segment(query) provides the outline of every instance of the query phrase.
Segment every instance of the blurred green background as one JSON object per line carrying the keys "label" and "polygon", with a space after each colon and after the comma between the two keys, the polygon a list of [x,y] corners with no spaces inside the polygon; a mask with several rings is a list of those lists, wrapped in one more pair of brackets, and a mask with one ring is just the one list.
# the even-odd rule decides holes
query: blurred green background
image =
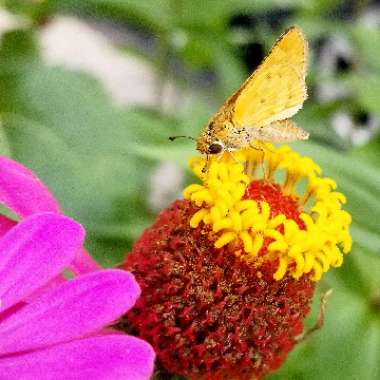
{"label": "blurred green background", "polygon": [[[312,157],[321,165],[325,174],[336,179],[340,189],[348,198],[347,208],[353,215],[352,232],[355,244],[342,269],[330,271],[319,285],[320,292],[332,286],[334,292],[328,303],[327,318],[324,328],[293,351],[284,366],[269,379],[380,380],[380,170],[380,6],[370,1],[308,0],[142,0],[44,0],[9,0],[0,5],[0,152],[22,162],[35,171],[54,193],[66,213],[83,223],[87,231],[87,247],[97,260],[108,267],[119,263],[133,242],[161,209],[180,194],[181,188],[193,179],[187,169],[187,161],[195,152],[192,141],[168,142],[168,136],[179,134],[196,136],[209,117],[258,64],[278,36],[290,25],[297,24],[303,29],[310,43],[311,54],[308,76],[309,98],[295,120],[312,134],[310,141],[294,145],[297,150]],[[314,311],[307,322],[312,325],[318,311],[318,300],[316,296]]]}

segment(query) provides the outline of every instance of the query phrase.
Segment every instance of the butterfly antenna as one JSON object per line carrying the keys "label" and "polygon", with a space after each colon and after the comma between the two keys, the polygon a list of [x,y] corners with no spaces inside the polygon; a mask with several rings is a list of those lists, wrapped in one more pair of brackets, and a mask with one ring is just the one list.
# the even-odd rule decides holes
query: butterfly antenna
{"label": "butterfly antenna", "polygon": [[182,135],[179,135],[175,136],[170,136],[169,139],[171,141],[173,141],[178,138],[185,138],[190,139],[196,141],[196,139],[194,137]]}

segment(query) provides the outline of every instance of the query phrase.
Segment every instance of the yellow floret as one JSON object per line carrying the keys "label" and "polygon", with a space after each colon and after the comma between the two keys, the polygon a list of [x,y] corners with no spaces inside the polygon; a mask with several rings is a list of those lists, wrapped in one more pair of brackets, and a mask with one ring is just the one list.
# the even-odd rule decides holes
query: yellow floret
{"label": "yellow floret", "polygon": [[[250,149],[238,151],[233,155],[226,153],[218,157],[209,157],[208,161],[201,157],[196,157],[190,160],[190,166],[195,174],[201,179],[203,184],[193,184],[184,189],[184,198],[192,201],[199,209],[190,220],[190,226],[195,229],[202,223],[209,226],[211,231],[216,235],[215,248],[221,248],[232,243],[236,245],[236,253],[241,259],[259,266],[261,262],[278,260],[278,267],[273,277],[280,281],[286,274],[296,279],[306,274],[316,281],[331,267],[339,267],[343,261],[343,254],[351,250],[352,240],[349,230],[351,215],[341,209],[346,200],[345,195],[335,191],[337,182],[330,178],[321,177],[321,168],[309,158],[301,156],[286,146],[278,148],[268,144],[263,144],[264,151]],[[305,225],[305,230],[300,229],[296,222],[282,214],[271,217],[270,205],[266,202],[243,199],[246,187],[252,180],[260,178],[256,175],[258,166],[266,170],[265,179],[274,182],[274,175],[277,169],[285,170],[284,182],[280,184],[284,194],[288,194],[298,200],[301,209],[308,202],[314,201],[308,208],[309,212],[304,211],[299,215]],[[307,180],[306,191],[302,194],[297,193],[296,186],[301,179]],[[259,253],[265,241],[269,243],[265,253]],[[279,229],[280,225],[284,227],[283,234]]]}

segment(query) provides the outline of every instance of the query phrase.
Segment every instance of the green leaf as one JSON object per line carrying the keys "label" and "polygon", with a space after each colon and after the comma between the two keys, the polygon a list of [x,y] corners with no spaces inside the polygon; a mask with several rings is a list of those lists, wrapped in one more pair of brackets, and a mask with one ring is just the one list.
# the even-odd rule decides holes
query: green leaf
{"label": "green leaf", "polygon": [[2,122],[0,122],[0,155],[10,156],[11,153],[9,144],[8,139],[4,130]]}
{"label": "green leaf", "polygon": [[355,51],[357,48],[357,54],[361,64],[365,70],[374,69],[380,72],[380,64],[376,53],[380,48],[380,31],[376,28],[364,25],[366,23],[358,23],[353,25],[351,38],[355,45]]}
{"label": "green leaf", "polygon": [[141,157],[148,158],[155,161],[170,161],[178,164],[185,168],[188,166],[188,161],[194,154],[194,143],[183,144],[183,143],[172,142],[172,145],[168,147],[167,145],[139,145],[137,144],[131,147],[131,152]]}
{"label": "green leaf", "polygon": [[366,70],[366,71],[349,75],[345,80],[346,85],[350,89],[352,93],[356,94],[357,100],[361,107],[376,116],[380,117],[380,108],[378,100],[380,96],[380,79],[377,73],[372,72]]}
{"label": "green leaf", "polygon": [[358,148],[353,151],[353,156],[357,157],[368,162],[374,167],[376,167],[376,168],[380,166],[380,136],[378,136],[370,140],[370,142],[363,146]]}
{"label": "green leaf", "polygon": [[0,59],[1,65],[7,64],[9,65],[14,62],[27,59],[29,60],[38,59],[39,54],[38,49],[36,38],[33,30],[29,28],[22,29],[24,30],[19,29],[7,32],[1,37],[1,42]]}

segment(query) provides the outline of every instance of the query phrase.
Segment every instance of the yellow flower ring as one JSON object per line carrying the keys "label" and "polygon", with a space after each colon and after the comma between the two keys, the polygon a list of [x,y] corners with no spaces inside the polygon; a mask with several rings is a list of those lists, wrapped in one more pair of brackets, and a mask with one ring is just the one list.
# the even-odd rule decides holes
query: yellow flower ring
{"label": "yellow flower ring", "polygon": [[[219,248],[228,245],[235,247],[234,251],[242,259],[259,268],[264,262],[278,260],[278,266],[273,276],[275,280],[280,280],[287,274],[296,279],[307,273],[313,281],[318,281],[329,268],[342,266],[343,254],[351,250],[352,240],[349,230],[352,216],[341,208],[346,201],[344,194],[335,191],[336,183],[333,179],[321,176],[321,168],[308,157],[302,157],[287,146],[276,148],[269,144],[262,144],[262,149],[248,149],[211,157],[207,160],[201,156],[190,159],[190,166],[196,176],[201,179],[202,184],[193,184],[184,189],[184,197],[194,203],[198,208],[190,220],[190,226],[195,229],[202,223],[210,228],[210,239],[215,239],[214,247]],[[246,199],[247,186],[255,180],[263,180],[267,183],[279,186],[283,194],[292,198],[297,204],[300,212],[299,217],[303,223],[302,229],[293,219],[289,219],[283,214],[272,215],[270,205],[265,201]]]}

